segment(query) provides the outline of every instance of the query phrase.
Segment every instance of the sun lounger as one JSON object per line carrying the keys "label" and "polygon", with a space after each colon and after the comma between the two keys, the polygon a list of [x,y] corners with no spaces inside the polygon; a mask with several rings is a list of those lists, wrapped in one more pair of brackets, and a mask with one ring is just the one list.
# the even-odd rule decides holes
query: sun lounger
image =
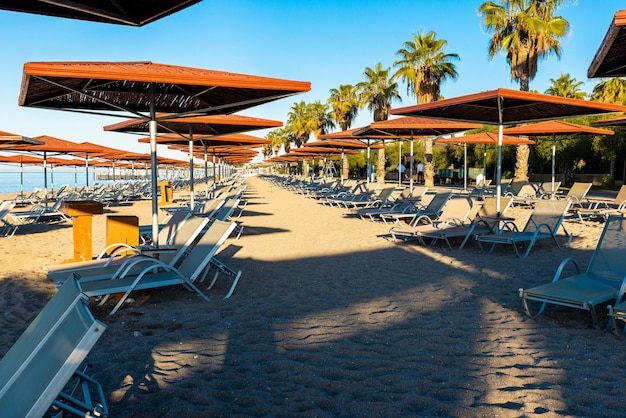
{"label": "sun lounger", "polygon": [[424,186],[416,186],[411,194],[408,188],[404,189],[395,189],[397,190],[401,190],[400,195],[396,197],[394,196],[375,207],[360,208],[354,211],[361,219],[368,219],[374,222],[379,219],[384,214],[400,214],[409,212],[413,208],[414,208],[428,190],[428,188]]}
{"label": "sun lounger", "polygon": [[[505,222],[496,233],[489,233],[477,237],[477,242],[484,253],[484,244],[491,244],[488,252],[491,253],[497,244],[507,244],[513,247],[518,257],[523,258],[527,257],[536,242],[542,239],[552,239],[556,245],[560,248],[556,235],[561,228],[565,216],[571,204],[571,200],[538,200],[524,228],[520,231],[517,227],[514,222],[510,221]],[[518,247],[525,244],[526,246],[526,251],[522,253]],[[563,226],[565,234],[568,236],[568,247],[571,238]]]}
{"label": "sun lounger", "polygon": [[[171,242],[179,229],[184,223],[188,219],[192,216],[192,213],[188,211],[179,211],[167,216],[165,219],[163,224],[159,226],[158,242],[166,244]],[[142,245],[148,245],[152,243],[152,225],[139,226],[139,236]]]}
{"label": "sun lounger", "polygon": [[445,236],[448,240],[454,237],[465,237],[459,246],[459,250],[464,248],[467,242],[471,239],[477,240],[477,237],[485,234],[497,232],[499,224],[503,218],[506,218],[506,213],[512,203],[512,197],[501,197],[500,202],[500,212],[497,211],[497,197],[486,197],[482,204],[474,216],[469,219],[473,220],[468,224],[464,224],[454,228],[449,228],[444,231]]}
{"label": "sun lounger", "polygon": [[[80,287],[74,279],[68,280],[51,299],[0,361],[0,415],[4,417],[42,417],[52,406],[58,412],[63,411],[80,416],[106,416],[108,412],[103,391],[97,381],[78,369],[90,350],[104,332],[106,326],[93,318],[86,306],[87,299],[81,292]],[[78,381],[73,392],[63,392],[64,387],[74,376]]]}
{"label": "sun lounger", "polygon": [[578,208],[574,209],[581,222],[584,222],[593,219],[605,220],[609,215],[614,214],[619,215],[626,212],[626,185],[622,185],[618,193],[614,199],[605,199],[593,200],[589,199],[589,206],[586,208]]}
{"label": "sun lounger", "polygon": [[591,189],[592,183],[587,183],[575,182],[565,196],[559,196],[555,194],[556,198],[565,200],[569,199],[572,203],[571,207],[574,209],[578,209],[585,208],[585,204],[588,204],[589,202],[587,195],[590,189]]}
{"label": "sun lounger", "polygon": [[439,239],[444,239],[450,248],[453,249],[443,232],[447,229],[462,225],[467,218],[474,203],[472,199],[466,196],[451,197],[446,203],[435,221],[429,216],[424,217],[422,222],[412,226],[401,226],[392,228],[390,231],[394,241],[401,240],[405,241],[415,239],[419,241],[422,245],[426,245],[424,238],[432,238],[431,244],[434,244]]}
{"label": "sun lounger", "polygon": [[[58,287],[69,274],[75,273],[88,277],[92,280],[113,276],[123,271],[127,271],[131,268],[140,268],[145,261],[141,261],[146,257],[148,262],[157,254],[161,262],[176,266],[181,258],[185,256],[190,247],[196,243],[199,238],[205,231],[210,221],[209,218],[191,217],[180,227],[170,243],[162,248],[156,249],[149,246],[132,247],[125,244],[115,244],[106,248],[97,259],[77,262],[44,266],[48,276]],[[110,254],[111,248],[116,248],[115,252]],[[103,257],[106,253],[109,257]]]}
{"label": "sun lounger", "polygon": [[403,225],[402,221],[406,221],[410,227],[419,224],[425,217],[429,217],[435,219],[437,218],[448,200],[452,197],[452,192],[437,192],[432,198],[427,205],[422,205],[420,204],[416,205],[415,211],[407,213],[399,213],[383,214],[379,217],[386,223],[389,222],[397,224],[399,226]]}
{"label": "sun lounger", "polygon": [[8,217],[11,211],[15,206],[14,201],[10,200],[6,200],[0,203],[0,233],[4,236],[12,237],[19,226],[15,225],[8,220]]}
{"label": "sun lounger", "polygon": [[[127,270],[105,279],[93,280],[86,276],[79,278],[84,294],[91,297],[106,296],[117,293],[124,294],[109,314],[113,316],[132,292],[137,291],[175,285],[182,285],[195,292],[206,301],[211,301],[194,283],[206,273],[214,255],[235,227],[234,223],[214,220],[209,229],[193,247],[177,267],[164,263],[155,258],[142,260],[143,269],[138,272]],[[240,278],[240,272],[234,279],[229,293],[232,293]]]}
{"label": "sun lounger", "polygon": [[[526,314],[530,317],[535,317],[542,314],[547,304],[557,305],[590,311],[594,326],[599,327],[596,309],[597,305],[615,300],[618,304],[625,290],[626,280],[626,257],[624,257],[626,246],[626,218],[619,216],[609,216],[590,260],[586,271],[582,272],[576,260],[569,258],[564,259],[559,265],[551,282],[528,289],[520,289],[520,293]],[[567,266],[573,266],[577,272],[573,275],[562,277]],[[540,303],[539,309],[533,315],[529,301]],[[614,309],[613,314],[618,311]]]}

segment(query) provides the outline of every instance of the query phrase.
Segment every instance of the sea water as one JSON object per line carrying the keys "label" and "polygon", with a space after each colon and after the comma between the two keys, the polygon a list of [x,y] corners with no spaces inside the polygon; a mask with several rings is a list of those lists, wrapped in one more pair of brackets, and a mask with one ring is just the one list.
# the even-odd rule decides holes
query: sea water
{"label": "sea water", "polygon": [[[44,190],[44,176],[43,172],[18,172],[0,171],[0,194],[14,193],[18,193],[23,190],[24,193],[29,193],[37,189]],[[84,170],[80,172],[55,171],[47,173],[47,190],[57,189],[67,184],[71,187],[83,187],[86,183],[86,176]],[[89,186],[93,185],[97,183],[104,183],[101,181],[95,181],[94,174],[89,172]]]}

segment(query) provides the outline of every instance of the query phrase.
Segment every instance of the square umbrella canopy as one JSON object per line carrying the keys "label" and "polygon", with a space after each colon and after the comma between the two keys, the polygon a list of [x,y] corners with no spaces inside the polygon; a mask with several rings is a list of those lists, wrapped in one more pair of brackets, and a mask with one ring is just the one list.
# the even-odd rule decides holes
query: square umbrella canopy
{"label": "square umbrella canopy", "polygon": [[617,77],[626,75],[626,10],[621,10],[616,12],[604,38],[589,67],[587,73],[589,78],[602,77]]}
{"label": "square umbrella canopy", "polygon": [[[266,128],[273,128],[283,126],[282,122],[277,121],[233,114],[210,115],[206,116],[169,117],[164,113],[157,116],[159,129],[180,135],[180,139],[187,138],[189,149],[190,183],[190,209],[193,210],[195,206],[195,200],[193,160],[193,144],[195,135],[224,135]],[[133,119],[104,127],[105,131],[125,132],[142,134],[149,133],[149,123],[143,120]]]}
{"label": "square umbrella canopy", "polygon": [[0,9],[44,15],[100,22],[137,26],[142,26],[195,4],[202,0],[71,0],[5,0],[0,5]]}
{"label": "square umbrella canopy", "polygon": [[556,135],[579,135],[583,134],[602,135],[612,135],[615,133],[610,130],[597,128],[568,122],[551,120],[505,129],[502,134],[518,135],[547,136],[552,136],[552,174],[551,178],[552,184],[551,191],[555,193],[555,175]]}
{"label": "square umbrella canopy", "polygon": [[622,116],[610,118],[606,119],[598,120],[591,122],[591,125],[595,127],[615,127],[622,126],[626,125],[626,116],[622,115]]}
{"label": "square umbrella canopy", "polygon": [[364,135],[363,130],[368,128],[369,125],[366,126],[333,133],[319,135],[318,139],[326,141],[327,140],[339,141],[341,142],[349,140],[350,141],[356,141],[354,140],[362,141],[366,144],[367,152],[366,162],[367,168],[367,181],[369,184],[370,178],[370,151],[373,147],[370,141],[380,141],[383,149],[385,148],[384,143],[385,140],[397,139],[388,134],[376,132],[372,133],[368,132]]}
{"label": "square umbrella canopy", "polygon": [[[205,163],[205,178],[208,179],[208,162],[207,155],[213,154],[213,173],[214,185],[216,180],[215,152],[209,153],[210,150],[214,151],[218,147],[222,148],[226,146],[246,146],[256,148],[266,144],[271,144],[271,140],[269,140],[254,136],[240,133],[227,134],[223,135],[199,135],[195,136],[171,133],[159,135],[156,140],[157,144],[176,145],[175,149],[183,151],[182,146],[187,144],[189,158],[191,187],[190,188],[191,207],[193,208],[193,157],[198,149],[204,153],[202,157]],[[247,118],[252,125],[255,121],[264,121],[263,119],[251,118],[240,116],[240,118]],[[140,138],[138,142],[150,142],[150,138]],[[208,182],[205,182],[205,191],[208,195]],[[247,130],[259,129],[249,125]],[[240,129],[244,129],[244,125],[240,125]],[[239,116],[237,115],[224,115],[227,116]],[[274,122],[282,124],[281,122]]]}
{"label": "square umbrella canopy", "polygon": [[157,112],[172,113],[178,116],[232,113],[275,100],[311,90],[310,83],[249,75],[145,62],[31,62],[24,65],[19,104],[24,106],[120,116],[118,112],[127,112],[150,122],[150,142],[152,185],[152,232],[156,240],[158,234],[158,219],[156,149]]}
{"label": "square umbrella canopy", "polygon": [[[392,135],[400,139],[406,139],[410,140],[410,165],[409,170],[410,174],[410,188],[412,193],[413,187],[413,141],[414,135],[435,136],[449,134],[466,130],[482,128],[482,125],[478,123],[440,119],[432,119],[420,117],[413,117],[409,116],[370,123],[368,127],[363,128],[356,133],[359,134],[372,134],[376,133]],[[400,175],[397,180],[400,182]]]}
{"label": "square umbrella canopy", "polygon": [[[331,148],[341,152],[341,162],[342,164],[341,177],[342,182],[344,171],[343,167],[344,161],[343,154],[354,154],[350,151],[358,150],[358,149],[362,150],[366,149],[368,154],[367,158],[369,161],[369,151],[372,149],[386,149],[383,144],[370,144],[358,139],[351,139],[352,134],[348,133],[346,137],[347,139],[322,139],[333,135],[337,138],[338,134],[332,134],[320,135],[320,141],[308,142],[302,145],[304,148],[313,147],[318,147]],[[345,133],[355,131],[353,130],[349,131],[342,131]],[[342,135],[342,132],[337,133]],[[294,149],[290,150],[294,152]]]}
{"label": "square umbrella canopy", "polygon": [[32,138],[19,135],[3,131],[0,131],[0,145],[12,144],[13,145],[28,145],[28,144],[32,145],[43,144],[43,141],[39,141]]}
{"label": "square umbrella canopy", "polygon": [[36,144],[21,145],[17,144],[0,145],[0,150],[4,150],[26,152],[37,155],[41,155],[43,158],[44,184],[44,196],[47,195],[47,161],[48,153],[75,155],[85,152],[90,152],[95,150],[92,146],[77,143],[59,138],[44,135],[33,138],[40,143]]}
{"label": "square umbrella canopy", "polygon": [[[479,144],[484,145],[483,162],[483,178],[486,179],[486,167],[487,145],[498,145],[498,137],[497,133],[491,132],[483,132],[474,134],[455,137],[437,139],[438,144],[464,144],[464,173],[467,173],[467,144]],[[535,141],[519,137],[514,136],[502,135],[502,145],[512,145],[525,144],[530,145],[535,144]],[[467,187],[467,176],[464,174],[464,191]]]}
{"label": "square umbrella canopy", "polygon": [[501,159],[502,133],[504,125],[517,124],[527,122],[587,115],[626,111],[626,106],[561,97],[501,88],[493,90],[417,105],[390,110],[392,114],[418,116],[492,124],[498,126],[498,151],[496,180],[497,210],[500,211],[501,177]]}

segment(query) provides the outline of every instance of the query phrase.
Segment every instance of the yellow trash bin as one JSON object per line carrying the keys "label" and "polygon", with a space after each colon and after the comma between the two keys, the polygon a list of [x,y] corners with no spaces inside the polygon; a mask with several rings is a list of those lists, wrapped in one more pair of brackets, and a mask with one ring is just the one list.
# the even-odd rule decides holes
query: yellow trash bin
{"label": "yellow trash bin", "polygon": [[160,188],[161,198],[160,200],[160,204],[168,204],[172,202],[173,200],[173,189],[170,182],[168,181],[162,181],[164,182],[159,182],[157,183]]}

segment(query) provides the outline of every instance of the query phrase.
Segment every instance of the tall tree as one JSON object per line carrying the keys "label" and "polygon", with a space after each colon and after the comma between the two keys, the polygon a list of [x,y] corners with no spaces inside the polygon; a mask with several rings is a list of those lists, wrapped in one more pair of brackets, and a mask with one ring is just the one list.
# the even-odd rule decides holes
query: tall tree
{"label": "tall tree", "polygon": [[609,103],[624,104],[626,103],[626,79],[621,77],[614,77],[616,78],[602,79],[599,83],[594,86],[591,96],[592,100]]}
{"label": "tall tree", "polygon": [[288,153],[290,149],[290,135],[288,131],[285,127],[281,127],[283,128],[278,128],[271,131],[266,135],[266,139],[273,141],[271,145],[274,155],[278,155],[280,150],[281,146],[283,147],[285,152]]}
{"label": "tall tree", "polygon": [[329,106],[317,100],[313,103],[308,104],[307,109],[308,117],[310,120],[312,132],[316,138],[320,135],[327,133],[335,127],[334,121],[330,112],[329,111]]}
{"label": "tall tree", "polygon": [[[384,69],[381,63],[377,63],[374,68],[366,67],[364,71],[364,76],[365,80],[357,84],[360,100],[373,114],[375,121],[387,120],[392,106],[392,102],[401,100],[398,90],[398,84],[390,75],[391,67]],[[377,182],[384,182],[385,168],[385,159],[384,150],[379,150],[376,173]]]}
{"label": "tall tree", "polygon": [[564,74],[562,72],[558,79],[550,79],[551,85],[544,93],[555,96],[582,99],[586,98],[586,93],[580,89],[584,83],[571,77],[569,73]]}
{"label": "tall tree", "polygon": [[[327,103],[331,108],[331,117],[339,126],[342,131],[349,129],[356,118],[361,107],[361,102],[359,99],[358,92],[355,86],[348,84],[342,85],[337,88],[330,89],[330,96]],[[349,170],[349,165],[348,156],[344,154],[342,164],[343,169],[342,178],[348,178]]]}
{"label": "tall tree", "polygon": [[304,101],[300,101],[293,104],[288,114],[287,122],[285,127],[289,133],[291,141],[293,141],[296,147],[300,147],[309,140],[310,136],[314,128],[309,106]]}
{"label": "tall tree", "polygon": [[448,42],[442,39],[436,39],[436,33],[432,31],[425,33],[421,30],[419,34],[413,34],[413,39],[405,42],[403,48],[399,49],[396,53],[400,58],[394,62],[394,67],[398,68],[393,77],[407,83],[407,93],[415,95],[418,104],[427,103],[438,100],[440,96],[440,89],[442,81],[448,78],[454,79],[458,76],[455,66],[452,61],[460,60],[458,54],[446,54],[445,52]]}
{"label": "tall tree", "polygon": [[[478,10],[482,17],[483,24],[488,32],[492,33],[492,37],[489,42],[488,52],[491,59],[501,51],[506,53],[507,62],[510,68],[511,79],[520,83],[520,90],[529,92],[529,83],[536,75],[538,62],[553,53],[559,58],[561,54],[561,46],[559,40],[569,32],[569,22],[560,16],[555,16],[555,11],[565,0],[501,0],[497,2],[489,1],[482,4]],[[529,150],[528,145],[518,145],[516,154],[515,179],[527,180]]]}
{"label": "tall tree", "polygon": [[328,104],[331,109],[331,116],[333,119],[339,126],[342,131],[350,129],[354,120],[355,120],[361,107],[361,102],[359,99],[358,91],[355,86],[348,84],[344,85],[341,85],[337,88],[330,89],[330,96],[328,100]]}
{"label": "tall tree", "polygon": [[[623,129],[615,129],[615,136],[605,136],[594,138],[593,145],[594,150],[599,153],[603,159],[608,159],[609,163],[609,183],[613,184],[615,180],[615,164],[618,156],[623,155],[626,151],[626,131]],[[591,98],[593,100],[611,103],[622,104],[626,104],[626,78],[617,77],[616,78],[604,79],[594,86]],[[626,160],[624,162],[624,173],[626,173]]]}
{"label": "tall tree", "polygon": [[[393,65],[398,68],[394,76],[406,82],[407,86],[407,92],[415,95],[418,104],[426,103],[438,100],[440,96],[441,83],[448,78],[454,79],[458,75],[455,66],[452,61],[459,60],[458,54],[446,54],[447,40],[437,39],[434,30],[427,33],[422,31],[418,34],[413,34],[413,39],[405,42],[402,48],[395,53],[400,57]],[[434,166],[431,158],[424,163],[424,174],[425,186],[434,187]],[[424,138],[424,151],[426,155],[433,155],[433,138]]]}
{"label": "tall tree", "polygon": [[[272,144],[263,144],[261,150],[262,153],[264,157],[264,159],[266,159],[272,156],[274,151]],[[267,135],[265,139],[269,139]]]}

